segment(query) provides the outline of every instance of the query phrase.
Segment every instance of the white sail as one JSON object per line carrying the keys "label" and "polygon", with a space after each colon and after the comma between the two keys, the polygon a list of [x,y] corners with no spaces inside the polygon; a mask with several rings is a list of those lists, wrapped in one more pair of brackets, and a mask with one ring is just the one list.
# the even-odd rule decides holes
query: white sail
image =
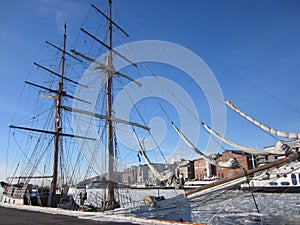
{"label": "white sail", "polygon": [[150,161],[146,154],[144,150],[144,148],[142,144],[138,138],[136,133],[134,130],[134,134],[139,146],[140,153],[141,153],[146,163],[155,177],[161,181],[163,181],[167,180],[173,176],[174,174],[175,173],[171,171],[165,175],[163,175],[155,169],[155,168]]}
{"label": "white sail", "polygon": [[177,127],[172,121],[172,125],[178,134],[184,142],[198,154],[202,156],[202,158],[211,164],[215,165],[216,166],[230,168],[239,168],[240,166],[236,159],[232,158],[231,158],[226,162],[219,162],[214,160],[207,156],[194,146],[184,135]]}
{"label": "white sail", "polygon": [[263,130],[270,133],[275,135],[278,136],[286,138],[295,139],[300,139],[300,134],[298,133],[291,133],[277,130],[267,126],[254,119],[243,112],[242,112],[236,107],[228,100],[225,100],[226,105],[231,109],[249,121]]}
{"label": "white sail", "polygon": [[[202,124],[206,131],[218,138],[229,145],[244,152],[249,154],[260,155],[271,155],[269,154],[278,155],[283,155],[285,154],[285,150],[282,149],[281,146],[277,145],[273,148],[272,148],[261,150],[250,148],[245,147],[235,143],[223,137],[215,131],[210,128],[204,123],[202,121]],[[281,141],[280,143],[282,143]]]}

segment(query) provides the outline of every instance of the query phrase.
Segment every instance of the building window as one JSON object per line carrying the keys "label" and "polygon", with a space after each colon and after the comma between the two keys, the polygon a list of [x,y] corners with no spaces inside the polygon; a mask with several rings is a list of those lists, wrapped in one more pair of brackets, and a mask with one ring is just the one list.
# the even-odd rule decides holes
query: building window
{"label": "building window", "polygon": [[297,181],[296,176],[295,174],[291,174],[291,178],[292,182],[293,185],[297,185]]}

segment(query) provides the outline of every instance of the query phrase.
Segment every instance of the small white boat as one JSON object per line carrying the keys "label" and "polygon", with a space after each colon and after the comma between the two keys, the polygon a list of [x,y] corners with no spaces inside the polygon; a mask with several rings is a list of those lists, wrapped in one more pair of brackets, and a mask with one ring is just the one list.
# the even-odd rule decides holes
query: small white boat
{"label": "small white boat", "polygon": [[247,190],[259,192],[277,192],[281,193],[285,192],[292,193],[300,193],[300,162],[293,162],[278,168],[273,168],[261,174],[256,176],[249,181],[249,183],[243,184],[241,186],[242,190]]}
{"label": "small white boat", "polygon": [[205,185],[213,183],[220,180],[219,179],[218,177],[212,177],[210,178],[206,177],[202,180],[198,181],[197,180],[193,181],[189,181],[185,182],[184,187],[184,189],[196,188],[201,187]]}

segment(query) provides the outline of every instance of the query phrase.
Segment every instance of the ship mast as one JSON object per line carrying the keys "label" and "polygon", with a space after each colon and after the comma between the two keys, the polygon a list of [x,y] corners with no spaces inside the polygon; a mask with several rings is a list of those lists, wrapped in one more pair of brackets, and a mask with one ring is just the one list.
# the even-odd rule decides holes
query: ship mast
{"label": "ship mast", "polygon": [[61,135],[60,134],[62,130],[61,117],[61,106],[63,94],[64,71],[65,67],[65,60],[66,40],[66,23],[64,26],[63,47],[62,55],[61,60],[62,60],[61,67],[61,77],[60,81],[58,85],[57,93],[54,99],[55,101],[55,125],[54,146],[54,153],[53,170],[52,191],[52,193],[51,206],[55,207],[57,202],[56,199],[57,180],[58,178],[58,166],[59,148]]}
{"label": "ship mast", "polygon": [[[109,200],[108,198],[109,207],[113,209],[115,200],[114,197],[114,153],[113,134],[113,129],[112,120],[108,120],[108,167],[109,165],[108,172],[108,192]],[[112,1],[110,0],[108,1],[109,9],[108,15],[109,19],[108,21],[109,23],[109,54],[107,58],[106,59],[106,65],[110,68],[112,68],[112,59],[113,61],[112,54],[113,43],[112,36]],[[107,71],[106,75],[107,77],[107,115],[110,119],[112,115],[112,87],[113,75],[112,71],[108,70]]]}
{"label": "ship mast", "polygon": [[115,156],[114,147],[114,136],[113,123],[120,123],[142,128],[146,130],[150,130],[150,128],[140,124],[134,122],[128,121],[113,117],[113,111],[112,107],[113,99],[113,77],[115,74],[121,77],[123,77],[135,83],[139,86],[141,86],[141,84],[128,76],[119,72],[114,70],[113,63],[113,54],[128,62],[137,68],[137,65],[129,59],[113,49],[113,25],[119,30],[127,37],[129,36],[121,27],[112,20],[112,0],[108,0],[108,16],[100,10],[93,4],[91,6],[99,13],[108,20],[109,39],[109,43],[107,44],[99,39],[94,35],[82,28],[80,30],[103,46],[108,50],[108,54],[105,59],[107,61],[103,64],[94,59],[79,52],[74,49],[70,51],[84,59],[97,64],[96,69],[105,70],[105,74],[107,81],[105,89],[106,93],[106,102],[107,110],[106,115],[102,115],[88,112],[88,111],[76,109],[72,109],[68,107],[64,107],[64,109],[73,111],[103,119],[107,120],[107,133],[108,169],[108,197],[105,201],[105,205],[102,210],[110,210],[119,207],[115,200],[114,191],[115,187],[114,172],[114,154]]}
{"label": "ship mast", "polygon": [[[60,151],[62,151],[61,146],[62,137],[68,137],[84,139],[91,140],[95,141],[95,139],[78,135],[70,134],[62,132],[62,118],[61,114],[63,109],[65,109],[65,106],[62,106],[62,98],[66,97],[87,103],[87,101],[75,97],[66,93],[63,88],[64,82],[67,81],[78,85],[86,87],[86,85],[81,84],[66,77],[65,76],[65,56],[67,55],[81,62],[81,60],[70,54],[66,50],[66,41],[67,37],[66,32],[66,23],[64,26],[63,47],[60,48],[50,42],[46,41],[46,43],[58,50],[62,52],[61,61],[61,73],[58,73],[47,68],[37,63],[33,63],[40,68],[60,78],[58,84],[57,89],[53,89],[42,86],[31,82],[25,81],[25,83],[38,88],[45,90],[55,95],[48,95],[44,97],[53,99],[55,108],[54,115],[54,131],[26,127],[11,125],[8,127],[11,128],[25,130],[39,133],[50,134],[54,136],[53,169],[51,176],[34,176],[36,177],[29,176],[25,176],[22,178],[48,178],[52,177],[51,188],[51,206],[55,208],[59,200],[59,195],[58,197],[56,193],[58,180],[58,164]],[[29,181],[28,179],[27,185]]]}

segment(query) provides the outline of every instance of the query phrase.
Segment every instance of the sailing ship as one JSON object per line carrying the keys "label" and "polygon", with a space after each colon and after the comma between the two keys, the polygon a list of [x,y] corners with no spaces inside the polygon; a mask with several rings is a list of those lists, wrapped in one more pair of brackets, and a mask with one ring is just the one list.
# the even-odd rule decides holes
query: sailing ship
{"label": "sailing ship", "polygon": [[[86,35],[103,46],[107,51],[104,62],[100,62],[74,49],[69,52],[66,47],[67,41],[67,28],[64,24],[63,47],[58,46],[46,41],[47,45],[60,52],[60,68],[57,72],[38,63],[33,64],[52,76],[59,78],[56,89],[27,81],[25,83],[47,93],[40,92],[38,96],[52,100],[53,106],[51,111],[52,121],[46,119],[46,124],[43,129],[11,125],[10,128],[28,134],[30,140],[37,139],[32,152],[23,152],[28,162],[19,172],[19,163],[13,176],[8,178],[6,182],[0,182],[4,189],[1,202],[5,203],[64,208],[74,210],[81,208],[92,208],[82,206],[84,201],[81,200],[86,197],[86,192],[80,192],[80,201],[78,201],[79,192],[74,183],[75,169],[64,175],[67,166],[71,167],[82,162],[78,159],[86,157],[84,150],[78,152],[77,160],[73,162],[65,158],[64,154],[70,146],[64,146],[64,138],[84,140],[83,148],[89,149],[88,141],[98,148],[97,137],[88,137],[88,131],[84,130],[85,135],[76,135],[74,130],[65,126],[63,112],[69,112],[86,116],[90,116],[101,120],[99,127],[103,126],[100,136],[106,138],[105,154],[108,159],[107,167],[108,172],[103,182],[104,194],[100,206],[93,209],[97,211],[106,211],[113,214],[118,214],[178,221],[191,221],[191,208],[189,200],[183,195],[170,198],[147,196],[147,204],[131,207],[121,208],[121,203],[116,195],[118,184],[114,180],[116,151],[117,146],[114,127],[115,123],[119,123],[150,130],[146,126],[133,122],[115,118],[113,114],[113,89],[114,75],[136,82],[128,76],[114,70],[113,61],[113,54],[125,60],[130,61],[113,49],[113,29],[116,28],[126,36],[128,35],[112,18],[112,1],[108,0],[108,15],[93,5],[91,6],[104,17],[108,25],[108,44],[101,40],[81,27],[81,31]],[[81,64],[93,62],[93,71],[101,71],[98,76],[104,76],[105,83],[104,98],[105,102],[102,109],[106,113],[100,114],[80,108],[73,108],[66,104],[70,99],[86,104],[90,108],[97,107],[86,99],[69,94],[67,90],[70,84],[87,88],[89,84],[85,84],[82,81],[78,82],[66,76],[67,57]],[[48,164],[52,157],[52,174],[44,175],[49,169],[44,166],[44,172],[40,171],[40,164],[46,154]],[[92,170],[98,153],[95,151],[89,156],[87,174]],[[140,149],[140,154],[144,156],[147,162],[151,164],[135,131],[133,131]],[[46,150],[52,150],[51,145],[53,145],[53,156],[49,155]],[[65,161],[73,165],[64,165]],[[33,116],[34,120],[41,115]],[[72,159],[76,158],[68,152]],[[47,126],[54,129],[48,130]],[[74,142],[67,139],[69,143]],[[18,176],[16,174],[27,174]],[[44,135],[49,136],[44,139]],[[33,175],[39,173],[43,175]]]}
{"label": "sailing ship", "polygon": [[[114,50],[113,41],[113,29],[118,29],[123,35],[129,36],[112,18],[112,1],[108,0],[108,16],[94,5],[91,6],[106,19],[108,26],[108,44],[102,41],[82,27],[81,30],[86,36],[105,48],[107,52],[103,62],[90,56],[73,49],[70,54],[66,49],[66,24],[62,48],[48,42],[46,43],[61,53],[60,71],[56,72],[35,62],[37,67],[59,78],[56,89],[29,82],[25,82],[48,93],[40,96],[53,100],[54,110],[50,113],[55,115],[52,121],[54,129],[52,130],[33,128],[11,125],[10,128],[30,133],[30,139],[36,139],[36,144],[31,154],[24,154],[29,164],[22,170],[28,175],[16,176],[17,170],[13,176],[9,178],[8,182],[2,183],[5,189],[3,195],[2,202],[67,208],[72,209],[79,209],[81,205],[78,198],[80,192],[81,200],[85,193],[74,187],[75,168],[71,168],[68,175],[64,175],[62,168],[65,161],[73,165],[83,163],[80,159],[85,158],[88,169],[86,175],[88,176],[94,168],[97,161],[97,153],[96,148],[104,150],[108,163],[103,166],[108,169],[102,183],[105,190],[100,202],[94,210],[112,214],[178,221],[191,221],[191,201],[202,195],[211,193],[215,191],[235,187],[248,181],[249,177],[258,172],[290,162],[299,158],[298,148],[290,148],[287,144],[282,142],[275,148],[265,152],[240,146],[226,139],[206,125],[203,121],[199,121],[199,126],[203,126],[207,132],[240,150],[254,154],[278,154],[284,156],[283,159],[249,171],[245,171],[228,179],[221,180],[192,190],[187,190],[185,194],[166,199],[162,197],[147,196],[145,200],[146,204],[123,207],[118,196],[118,183],[115,182],[117,149],[115,123],[132,126],[132,135],[135,137],[139,155],[143,157],[149,167],[160,180],[165,180],[175,174],[168,174],[164,176],[155,170],[148,156],[143,141],[139,139],[135,128],[143,129],[149,131],[147,126],[115,117],[113,108],[114,82],[116,76],[123,78],[140,85],[137,81],[114,69],[114,57],[119,57],[136,67],[132,61]],[[68,93],[66,83],[70,83],[84,89],[88,87],[89,82],[75,81],[67,77],[65,73],[67,56],[81,65],[87,62],[92,63],[90,67],[91,75],[101,76],[105,82],[98,84],[104,88],[104,94],[95,100],[105,100],[100,109],[106,112],[100,113],[91,112],[97,107],[93,101],[85,97],[86,93],[74,96]],[[203,153],[183,134],[173,121],[170,122],[183,141],[197,154],[208,162],[220,167],[233,168],[240,168],[240,164],[233,158],[224,163],[216,161]],[[63,143],[64,138],[72,138],[81,140],[77,157],[71,156],[66,160],[63,155],[65,149]],[[53,155],[53,164],[51,175],[45,175],[45,171],[41,173],[39,165],[49,146],[54,146]],[[66,129],[63,124],[63,111],[69,112],[78,116],[84,122],[77,125],[76,130]],[[286,133],[269,128],[247,116],[244,117],[262,129],[277,135],[282,135],[287,138],[300,138],[299,134]],[[97,137],[90,135],[90,123],[95,123],[95,119],[99,119]],[[33,179],[49,179],[48,185],[38,182],[33,184]],[[79,104],[73,104],[73,107],[66,105],[68,101],[64,99],[71,99]],[[104,147],[96,140],[100,137],[107,140]],[[243,116],[244,115],[226,100],[228,106]],[[42,133],[52,137],[43,140]],[[35,177],[35,172],[39,172],[41,174]],[[42,134],[39,136],[34,136],[33,133]],[[92,208],[86,205],[87,210]],[[45,122],[49,125],[49,121]]]}
{"label": "sailing ship", "polygon": [[[28,84],[46,91],[50,94],[44,97],[53,99],[54,105],[54,112],[55,116],[54,121],[54,131],[11,125],[10,128],[39,133],[40,134],[48,134],[53,135],[54,149],[54,154],[53,171],[52,175],[44,176],[46,175],[34,176],[34,173],[37,168],[40,158],[34,155],[40,147],[40,136],[36,145],[35,146],[35,151],[31,153],[28,164],[23,169],[26,175],[9,177],[9,183],[3,182],[2,185],[4,188],[2,202],[14,203],[17,204],[26,204],[44,206],[50,206],[55,207],[60,200],[62,193],[58,188],[58,163],[60,148],[61,147],[60,142],[62,137],[65,136],[73,137],[75,135],[62,133],[61,106],[63,97],[72,97],[64,92],[64,84],[65,80],[78,83],[69,79],[64,76],[65,66],[66,44],[66,24],[64,27],[65,32],[63,39],[63,48],[60,48],[48,42],[48,44],[62,51],[61,62],[61,72],[59,73],[53,71],[37,63],[34,64],[60,78],[56,89],[53,89],[29,82],[25,81]],[[51,179],[51,184],[43,186],[38,185],[34,185],[30,183],[34,179]],[[31,159],[35,160],[37,161],[31,161]],[[17,180],[15,184],[15,180]]]}

